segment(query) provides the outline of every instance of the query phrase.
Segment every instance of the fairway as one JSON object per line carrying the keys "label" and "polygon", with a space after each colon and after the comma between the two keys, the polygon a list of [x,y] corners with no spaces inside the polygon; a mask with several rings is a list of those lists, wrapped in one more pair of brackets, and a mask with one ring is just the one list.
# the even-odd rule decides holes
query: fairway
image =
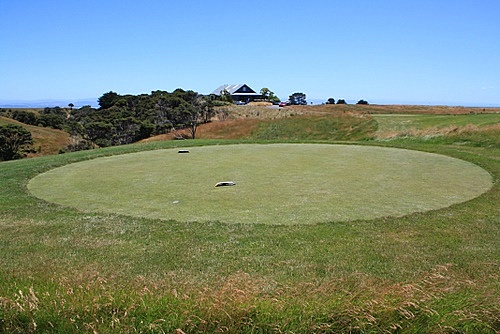
{"label": "fairway", "polygon": [[[27,185],[32,194],[47,201],[89,212],[117,213],[132,216],[191,222],[219,221],[226,223],[261,224],[308,224],[399,216],[441,208],[477,197],[492,186],[492,179],[489,173],[474,164],[446,156],[409,150],[368,146],[316,144],[240,144],[189,148],[189,153],[180,154],[174,149],[147,151],[90,160],[67,165],[36,176]],[[233,181],[237,185],[229,187],[215,187],[216,182]]]}

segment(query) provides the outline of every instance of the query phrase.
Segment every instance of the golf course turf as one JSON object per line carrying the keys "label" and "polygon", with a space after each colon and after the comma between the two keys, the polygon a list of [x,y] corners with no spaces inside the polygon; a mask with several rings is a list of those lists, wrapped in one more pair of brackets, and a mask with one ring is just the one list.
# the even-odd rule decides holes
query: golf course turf
{"label": "golf course turf", "polygon": [[[489,173],[472,163],[442,155],[402,149],[349,145],[313,144],[241,144],[234,145],[191,147],[188,154],[180,154],[174,149],[147,151],[101,158],[70,164],[38,175],[29,182],[28,189],[33,195],[53,203],[76,208],[82,211],[116,213],[132,216],[191,222],[219,221],[227,223],[291,225],[378,218],[388,216],[399,216],[442,208],[475,198],[492,187],[492,178]],[[233,181],[234,187],[215,187],[216,182]]]}

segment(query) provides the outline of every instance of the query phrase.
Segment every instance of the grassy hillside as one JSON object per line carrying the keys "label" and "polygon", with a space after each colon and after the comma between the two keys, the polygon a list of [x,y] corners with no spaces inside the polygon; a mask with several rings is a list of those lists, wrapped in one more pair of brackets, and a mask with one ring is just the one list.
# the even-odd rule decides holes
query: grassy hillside
{"label": "grassy hillside", "polygon": [[[276,139],[299,140],[361,140],[372,139],[385,141],[401,137],[439,140],[445,137],[447,141],[479,142],[479,145],[497,145],[499,136],[495,135],[500,129],[500,108],[447,107],[443,106],[411,106],[389,105],[385,106],[371,105],[325,105],[293,106],[282,108],[251,105],[247,106],[230,106],[222,107],[228,115],[227,119],[214,121],[200,126],[196,138],[211,139]],[[171,140],[175,137],[171,134],[150,138],[143,141]]]}
{"label": "grassy hillside", "polygon": [[36,153],[31,154],[30,157],[58,154],[59,150],[65,147],[69,144],[70,137],[69,134],[63,131],[50,128],[27,125],[5,117],[0,117],[0,125],[5,124],[17,124],[22,126],[26,128],[32,135],[34,144],[33,146],[36,151]]}
{"label": "grassy hillside", "polygon": [[330,111],[343,112],[361,112],[375,114],[416,114],[439,115],[449,115],[472,114],[495,113],[500,113],[500,108],[486,108],[472,107],[450,106],[436,106],[414,105],[311,105],[309,106],[292,106],[291,108],[304,111],[307,110],[316,110],[320,112]]}
{"label": "grassy hillside", "polygon": [[[0,163],[0,327],[0,332],[93,333],[204,333],[208,332],[255,333],[498,333],[500,329],[500,207],[498,115],[477,115],[465,113],[463,118],[438,118],[432,115],[416,116],[364,116],[365,132],[374,137],[348,143],[395,147],[441,154],[472,162],[492,174],[493,186],[488,192],[467,202],[436,210],[399,217],[301,225],[227,224],[216,222],[189,222],[131,217],[114,213],[85,212],[45,202],[30,195],[26,187],[29,180],[40,173],[75,162],[148,150],[244,143],[266,144],[268,140],[248,139],[264,126],[280,134],[272,140],[285,142],[296,129],[312,128],[316,134],[329,131],[332,126],[320,127],[343,114],[367,114],[362,106],[348,106],[344,109],[309,107],[271,111],[285,114],[286,118],[262,116],[267,109],[238,109],[231,119],[206,125],[212,129],[199,135],[215,134],[235,140],[209,139],[153,142]],[[300,137],[299,142],[337,143],[327,134],[324,139]],[[430,129],[442,130],[431,135],[425,132]],[[442,131],[455,126],[457,131]],[[164,174],[170,173],[165,164]]]}

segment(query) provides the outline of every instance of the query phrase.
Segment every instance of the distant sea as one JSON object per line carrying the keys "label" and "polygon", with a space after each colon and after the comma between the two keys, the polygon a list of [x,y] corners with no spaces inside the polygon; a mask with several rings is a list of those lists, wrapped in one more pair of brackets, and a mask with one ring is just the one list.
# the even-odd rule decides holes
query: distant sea
{"label": "distant sea", "polygon": [[72,100],[61,99],[33,100],[0,100],[0,108],[36,108],[55,107],[57,106],[62,108],[64,107],[68,107],[68,104],[72,103],[74,106],[74,108],[80,108],[87,105],[96,108],[99,106],[96,98],[88,98],[84,99],[80,99]]}

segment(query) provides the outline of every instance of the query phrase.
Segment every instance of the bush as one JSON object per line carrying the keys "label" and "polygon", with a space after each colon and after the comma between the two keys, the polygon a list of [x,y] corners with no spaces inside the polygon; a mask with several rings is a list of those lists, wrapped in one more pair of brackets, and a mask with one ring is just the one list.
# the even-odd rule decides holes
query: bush
{"label": "bush", "polygon": [[35,113],[22,110],[16,110],[12,112],[12,119],[16,120],[25,124],[34,125],[36,126],[39,122],[39,120],[36,114]]}
{"label": "bush", "polygon": [[62,149],[58,152],[61,154],[69,152],[74,152],[79,151],[92,149],[93,147],[92,143],[90,141],[83,139],[77,139],[72,143],[68,145],[63,149]]}
{"label": "bush", "polygon": [[9,125],[0,126],[0,160],[11,160],[18,159],[24,157],[28,153],[32,151],[33,140],[30,132],[22,126],[13,124],[7,124]]}

